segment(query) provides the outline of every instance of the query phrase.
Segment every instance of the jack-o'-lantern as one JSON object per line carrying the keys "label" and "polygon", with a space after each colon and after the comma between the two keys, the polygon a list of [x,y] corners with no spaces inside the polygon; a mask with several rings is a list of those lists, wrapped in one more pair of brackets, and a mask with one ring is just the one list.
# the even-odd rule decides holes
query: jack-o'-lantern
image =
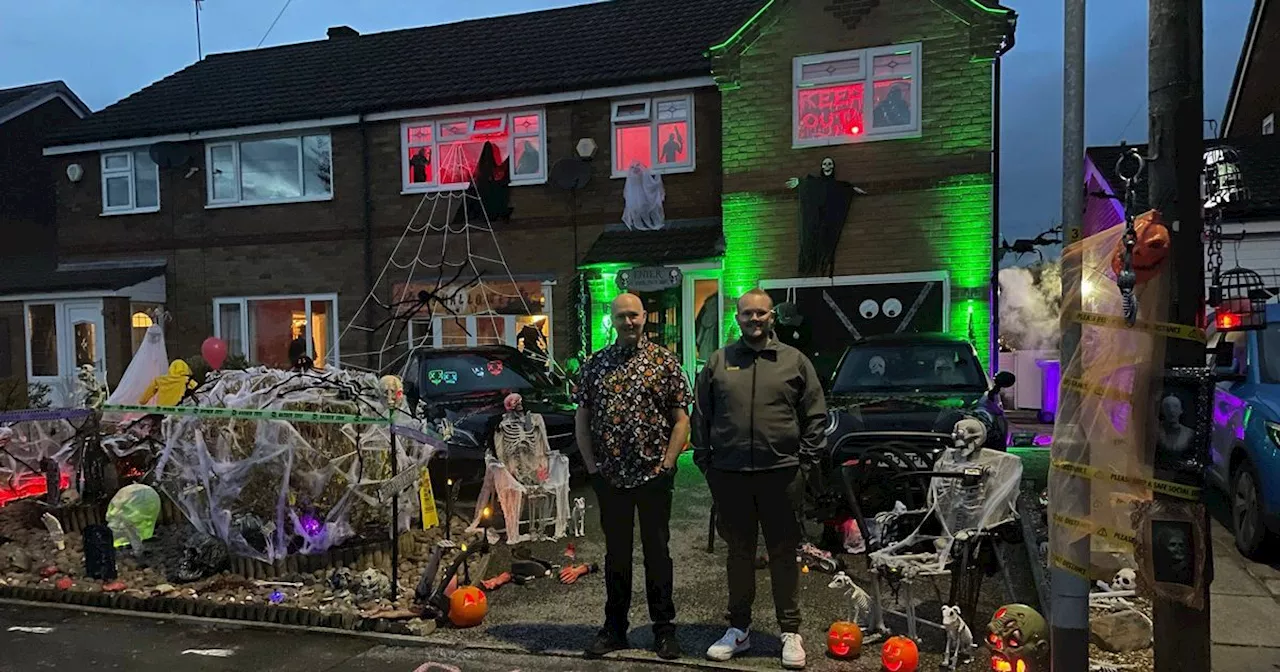
{"label": "jack-o'-lantern", "polygon": [[487,599],[485,594],[480,588],[473,586],[463,586],[456,589],[450,597],[449,619],[456,627],[472,627],[481,623],[487,614]]}
{"label": "jack-o'-lantern", "polygon": [[[1132,254],[1132,267],[1139,285],[1153,278],[1168,257],[1171,248],[1170,233],[1156,210],[1151,210],[1137,217],[1134,222],[1135,236],[1135,243]],[[1112,271],[1118,275],[1123,267],[1124,242],[1122,237],[1118,242],[1112,260]]]}
{"label": "jack-o'-lantern", "polygon": [[895,636],[888,639],[883,646],[881,659],[883,668],[889,672],[915,672],[918,666],[919,654],[916,643],[909,638],[901,636]]}
{"label": "jack-o'-lantern", "polygon": [[829,627],[827,650],[832,657],[839,659],[845,659],[857,657],[860,653],[863,637],[861,629],[856,623],[845,621],[836,621]]}

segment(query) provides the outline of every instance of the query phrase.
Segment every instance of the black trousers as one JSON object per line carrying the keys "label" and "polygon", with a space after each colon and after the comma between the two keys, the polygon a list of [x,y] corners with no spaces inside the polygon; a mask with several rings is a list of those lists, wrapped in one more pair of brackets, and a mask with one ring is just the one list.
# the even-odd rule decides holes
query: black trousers
{"label": "black trousers", "polygon": [[797,467],[757,472],[734,472],[709,469],[706,476],[716,503],[719,530],[727,544],[728,618],[731,626],[745,631],[749,628],[756,589],[755,567],[758,535],[762,531],[767,549],[774,606],[781,632],[798,632],[801,622],[798,597],[800,571],[796,553],[802,534],[790,490],[796,480]]}
{"label": "black trousers", "polygon": [[673,565],[669,551],[670,532],[669,527],[675,474],[673,470],[634,488],[615,488],[598,476],[591,480],[598,499],[601,526],[606,541],[605,576],[607,600],[605,610],[605,629],[624,637],[629,628],[633,573],[634,522],[638,515],[641,541],[644,555],[645,589],[650,617],[655,635],[674,632],[675,607],[673,600]]}

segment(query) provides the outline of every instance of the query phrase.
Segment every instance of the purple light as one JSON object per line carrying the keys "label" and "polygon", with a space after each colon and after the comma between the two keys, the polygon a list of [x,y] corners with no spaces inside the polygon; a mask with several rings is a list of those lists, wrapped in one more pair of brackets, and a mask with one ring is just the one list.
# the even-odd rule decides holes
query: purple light
{"label": "purple light", "polygon": [[1053,438],[1051,434],[1037,434],[1033,441],[1033,444],[1040,447],[1052,445]]}
{"label": "purple light", "polygon": [[284,594],[279,591],[280,590],[275,590],[270,594],[269,599],[272,604],[279,604],[283,602],[285,598]]}
{"label": "purple light", "polygon": [[1055,418],[1059,407],[1059,401],[1061,373],[1059,360],[1037,360],[1037,366],[1042,370],[1041,416],[1047,419]]}
{"label": "purple light", "polygon": [[298,518],[301,529],[305,536],[314,537],[320,534],[324,529],[324,523],[319,519],[310,513],[305,513]]}

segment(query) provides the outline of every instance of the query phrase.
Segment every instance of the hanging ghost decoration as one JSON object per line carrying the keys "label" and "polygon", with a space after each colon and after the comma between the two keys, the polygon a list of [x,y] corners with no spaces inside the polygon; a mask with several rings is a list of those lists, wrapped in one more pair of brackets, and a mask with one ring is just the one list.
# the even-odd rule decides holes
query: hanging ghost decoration
{"label": "hanging ghost decoration", "polygon": [[821,161],[819,174],[799,178],[790,178],[786,183],[788,188],[798,189],[800,205],[799,259],[798,270],[801,275],[819,274],[829,276],[834,275],[834,260],[838,243],[849,212],[854,194],[866,194],[862,190],[848,182],[836,179],[834,159],[826,157]]}
{"label": "hanging ghost decoration", "polygon": [[661,176],[653,173],[639,163],[634,163],[628,171],[624,187],[624,197],[625,205],[622,221],[630,230],[658,230],[664,227],[664,209],[665,191]]}
{"label": "hanging ghost decoration", "polygon": [[468,223],[483,224],[510,218],[512,210],[510,206],[509,193],[510,173],[509,169],[510,159],[508,158],[499,163],[497,149],[493,143],[487,141],[482,149],[464,199],[464,205],[457,210],[453,221],[455,225]]}

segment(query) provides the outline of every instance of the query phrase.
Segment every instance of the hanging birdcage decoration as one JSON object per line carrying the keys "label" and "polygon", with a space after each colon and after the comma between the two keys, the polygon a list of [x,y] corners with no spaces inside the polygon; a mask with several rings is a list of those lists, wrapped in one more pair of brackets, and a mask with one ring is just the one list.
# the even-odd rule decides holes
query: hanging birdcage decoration
{"label": "hanging birdcage decoration", "polygon": [[1221,145],[1204,151],[1204,207],[1208,210],[1218,209],[1226,205],[1246,201],[1249,196],[1239,164],[1239,156],[1235,149],[1225,145]]}
{"label": "hanging birdcage decoration", "polygon": [[1219,280],[1220,299],[1215,315],[1215,325],[1219,331],[1239,331],[1260,330],[1266,327],[1266,303],[1271,295],[1259,274],[1249,269],[1236,268],[1221,273]]}

